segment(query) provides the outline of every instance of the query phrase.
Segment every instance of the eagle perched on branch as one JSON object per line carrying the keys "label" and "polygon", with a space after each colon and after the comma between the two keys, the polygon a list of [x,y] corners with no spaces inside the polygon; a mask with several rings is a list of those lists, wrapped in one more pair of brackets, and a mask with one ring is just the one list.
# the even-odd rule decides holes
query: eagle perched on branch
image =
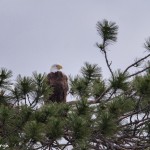
{"label": "eagle perched on branch", "polygon": [[55,65],[52,65],[50,72],[47,77],[48,79],[48,84],[52,87],[53,91],[54,92],[50,95],[48,100],[54,102],[66,102],[67,93],[68,89],[68,79],[66,75],[60,71],[62,68],[62,66],[58,64],[53,64]]}

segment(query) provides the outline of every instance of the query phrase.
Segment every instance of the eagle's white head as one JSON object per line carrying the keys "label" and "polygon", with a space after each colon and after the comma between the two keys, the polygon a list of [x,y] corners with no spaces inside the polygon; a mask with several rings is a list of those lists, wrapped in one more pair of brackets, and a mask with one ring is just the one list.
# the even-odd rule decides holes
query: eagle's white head
{"label": "eagle's white head", "polygon": [[51,66],[50,72],[55,72],[60,71],[61,68],[62,70],[62,66],[58,64],[55,64]]}

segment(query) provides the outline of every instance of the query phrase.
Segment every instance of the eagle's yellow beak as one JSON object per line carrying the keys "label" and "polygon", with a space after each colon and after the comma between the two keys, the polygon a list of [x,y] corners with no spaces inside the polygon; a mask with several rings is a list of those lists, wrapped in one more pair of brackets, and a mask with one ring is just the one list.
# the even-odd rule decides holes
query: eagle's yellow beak
{"label": "eagle's yellow beak", "polygon": [[59,70],[63,68],[61,65],[57,65],[57,67]]}

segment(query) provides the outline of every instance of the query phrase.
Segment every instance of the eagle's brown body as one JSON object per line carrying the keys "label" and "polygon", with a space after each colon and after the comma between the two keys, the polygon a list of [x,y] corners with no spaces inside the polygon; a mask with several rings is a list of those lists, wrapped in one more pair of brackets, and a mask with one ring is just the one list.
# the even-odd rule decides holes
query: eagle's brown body
{"label": "eagle's brown body", "polygon": [[47,77],[48,79],[48,84],[53,88],[53,92],[49,97],[49,101],[56,102],[66,102],[67,93],[68,89],[68,79],[66,75],[59,71],[55,72],[53,72],[49,73]]}

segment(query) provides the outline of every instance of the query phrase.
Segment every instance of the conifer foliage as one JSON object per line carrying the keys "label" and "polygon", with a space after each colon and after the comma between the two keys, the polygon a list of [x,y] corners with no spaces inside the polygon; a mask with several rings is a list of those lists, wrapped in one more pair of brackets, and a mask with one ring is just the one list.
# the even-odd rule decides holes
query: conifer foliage
{"label": "conifer foliage", "polygon": [[[113,62],[108,60],[109,46],[117,41],[118,27],[115,22],[110,22],[106,20],[103,20],[97,23],[97,30],[100,36],[100,43],[97,43],[97,47],[104,57],[110,74],[109,79],[103,79],[102,72],[102,68],[95,64],[90,64],[89,62],[85,62],[79,74],[74,77],[72,76],[69,77],[70,89],[70,93],[75,99],[74,101],[63,103],[45,103],[50,95],[54,91],[47,84],[46,74],[34,72],[31,77],[23,77],[19,74],[16,81],[11,81],[12,71],[2,68],[0,70],[0,149],[11,150],[56,150],[65,150],[69,149],[80,150],[125,150],[130,149],[149,150],[150,144],[150,63],[148,60],[150,56],[150,38],[147,39],[144,45],[147,51],[147,55],[139,59],[137,59],[124,69],[113,70],[112,67]],[[135,69],[134,73],[129,70]]]}

